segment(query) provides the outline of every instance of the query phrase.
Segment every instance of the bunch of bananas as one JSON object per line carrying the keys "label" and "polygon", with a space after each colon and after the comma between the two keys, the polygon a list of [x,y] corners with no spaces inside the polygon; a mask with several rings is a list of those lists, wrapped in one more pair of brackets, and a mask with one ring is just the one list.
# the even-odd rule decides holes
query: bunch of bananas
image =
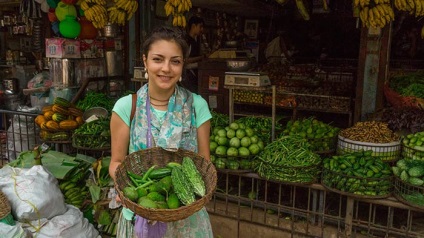
{"label": "bunch of bananas", "polygon": [[87,197],[88,193],[88,189],[86,186],[80,187],[77,183],[70,181],[65,181],[67,182],[60,183],[60,185],[59,186],[64,196],[65,200],[66,203],[74,206],[80,209],[82,206]]}
{"label": "bunch of bananas", "polygon": [[410,13],[411,15],[415,15],[415,17],[417,17],[424,16],[424,1],[422,0],[395,0],[394,3],[395,7],[399,10],[402,11],[406,11]]}
{"label": "bunch of bananas", "polygon": [[304,20],[306,21],[310,20],[310,16],[308,11],[305,5],[304,4],[303,0],[296,0],[296,5],[299,12]]}
{"label": "bunch of bananas", "polygon": [[115,4],[114,6],[108,8],[107,10],[109,13],[109,21],[112,23],[116,23],[120,25],[125,25],[125,22],[130,20],[138,8],[138,2],[135,0],[114,0]]}
{"label": "bunch of bananas", "polygon": [[[355,7],[359,7],[359,5],[362,9],[363,8],[370,5],[370,0],[354,0],[354,5]],[[390,0],[375,0],[373,1],[375,5],[382,4],[390,4]]]}
{"label": "bunch of bananas", "polygon": [[89,195],[88,187],[84,185],[86,185],[86,179],[91,173],[89,169],[92,165],[83,161],[77,160],[74,162],[81,162],[71,173],[66,176],[66,180],[62,180],[59,184],[59,187],[64,196],[66,203],[74,206],[78,208],[81,208],[86,200],[88,193]]}
{"label": "bunch of bananas", "polygon": [[177,26],[186,27],[187,22],[183,12],[187,12],[192,8],[192,4],[191,0],[168,0],[164,6],[166,15],[168,16],[172,14],[173,16],[172,25]]}
{"label": "bunch of bananas", "polygon": [[106,7],[105,9],[106,1],[107,0],[85,0],[80,3],[81,8],[84,12],[84,14],[87,19],[88,20],[92,22],[94,26],[98,29],[102,28],[106,25],[108,21],[108,17]]}
{"label": "bunch of bananas", "polygon": [[366,6],[361,9],[359,15],[361,20],[364,26],[368,27],[366,28],[373,27],[378,27],[382,28],[387,24],[394,20],[394,12],[390,4],[382,3],[378,4],[373,7],[370,7]]}

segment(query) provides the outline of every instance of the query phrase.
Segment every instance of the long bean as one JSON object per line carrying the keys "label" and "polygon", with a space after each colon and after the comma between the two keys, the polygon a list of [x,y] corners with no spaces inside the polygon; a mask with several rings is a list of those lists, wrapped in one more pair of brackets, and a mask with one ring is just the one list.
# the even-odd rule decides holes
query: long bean
{"label": "long bean", "polygon": [[269,144],[265,148],[258,157],[258,161],[255,168],[259,175],[269,179],[291,182],[315,182],[320,172],[319,166],[321,162],[321,160],[319,156],[311,151],[308,143],[299,137],[287,136],[280,138]]}

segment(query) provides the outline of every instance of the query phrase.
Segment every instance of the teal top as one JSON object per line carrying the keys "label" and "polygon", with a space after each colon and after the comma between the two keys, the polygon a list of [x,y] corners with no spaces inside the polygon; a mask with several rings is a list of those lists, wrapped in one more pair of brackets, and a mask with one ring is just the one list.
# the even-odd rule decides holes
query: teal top
{"label": "teal top", "polygon": [[[193,93],[193,105],[196,111],[196,124],[199,128],[203,123],[212,118],[208,105],[205,99],[201,96]],[[118,114],[121,119],[129,126],[130,124],[130,118],[132,103],[132,95],[128,95],[121,98],[116,102],[114,106],[113,111]],[[153,109],[152,113],[155,113],[157,117],[164,118],[166,111],[164,111]]]}

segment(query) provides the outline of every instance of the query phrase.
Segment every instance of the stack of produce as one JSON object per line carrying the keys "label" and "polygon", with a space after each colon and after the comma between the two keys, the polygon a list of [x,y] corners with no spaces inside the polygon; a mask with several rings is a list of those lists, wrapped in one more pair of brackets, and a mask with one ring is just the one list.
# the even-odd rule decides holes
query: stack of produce
{"label": "stack of produce", "polygon": [[403,74],[394,76],[390,78],[389,82],[385,84],[384,92],[386,99],[392,106],[397,107],[407,107],[424,108],[424,81],[423,72],[413,72],[415,73]]}
{"label": "stack of produce", "polygon": [[82,100],[80,100],[76,103],[76,107],[84,111],[94,107],[100,107],[104,108],[110,112],[111,112],[115,102],[112,98],[109,97],[105,94],[92,91],[91,91],[86,94]]}
{"label": "stack of produce", "polygon": [[[245,117],[241,117],[234,122],[244,124],[246,127],[253,128],[261,140],[266,144],[271,142],[272,140],[272,118],[268,117],[260,117],[249,116]],[[275,133],[282,131],[282,127],[280,123],[279,122],[281,118],[280,118],[276,120],[274,129]]]}
{"label": "stack of produce", "polygon": [[41,128],[40,135],[40,139],[47,141],[66,141],[70,139],[70,131],[77,129],[84,121],[82,117],[83,111],[77,108],[67,100],[60,97],[55,97],[53,105],[49,105],[42,108],[42,114],[37,116],[35,119],[35,123]]}
{"label": "stack of produce", "polygon": [[211,160],[218,169],[226,169],[236,170],[240,169],[245,170],[250,170],[252,165],[252,159],[262,151],[264,147],[264,143],[258,136],[256,131],[242,123],[234,122],[224,128],[219,128],[221,127],[214,128],[210,140]]}
{"label": "stack of produce", "polygon": [[309,142],[311,146],[311,150],[318,152],[326,152],[335,150],[337,138],[338,133],[340,129],[313,118],[307,118],[294,121],[289,121],[286,126],[283,132],[283,136],[292,135],[298,135],[303,138],[304,138]]}
{"label": "stack of produce", "polygon": [[190,157],[184,157],[181,165],[176,162],[169,162],[166,167],[158,168],[155,164],[141,174],[136,174],[128,171],[127,174],[132,183],[123,189],[123,193],[125,197],[143,207],[155,209],[176,209],[182,206],[191,204],[196,201],[196,195],[200,197],[205,196],[206,192],[205,184],[201,175]]}
{"label": "stack of produce", "polygon": [[396,177],[394,195],[400,200],[407,203],[409,205],[418,206],[423,209],[424,205],[424,160],[414,160],[402,159],[397,161],[396,165],[392,167],[393,172]]}
{"label": "stack of produce", "polygon": [[323,185],[330,189],[339,192],[374,198],[387,197],[391,193],[392,187],[392,172],[389,165],[378,158],[372,156],[373,151],[368,151],[356,152],[333,156],[330,158],[325,158],[323,164],[324,170],[323,168],[322,181]]}
{"label": "stack of produce", "polygon": [[99,119],[85,123],[75,130],[72,139],[72,143],[75,148],[94,149],[101,149],[110,148],[111,143],[110,140],[110,119],[101,117]]}
{"label": "stack of produce", "polygon": [[239,90],[235,90],[234,93],[234,100],[235,102],[248,103],[255,103],[262,104],[264,101],[264,94],[260,92],[248,91]]}
{"label": "stack of produce", "polygon": [[269,144],[265,148],[260,154],[256,162],[255,169],[260,176],[270,180],[295,183],[313,183],[317,181],[320,171],[321,160],[319,156],[311,151],[309,143],[304,139],[298,136],[294,135],[292,136],[283,136]]}
{"label": "stack of produce", "polygon": [[366,150],[372,150],[372,156],[381,158],[384,161],[389,162],[399,160],[401,146],[400,145],[400,137],[388,128],[388,124],[386,123],[375,121],[367,121],[363,122],[357,122],[354,126],[340,131],[339,136],[337,150],[338,154],[341,154]]}
{"label": "stack of produce", "polygon": [[413,133],[424,131],[424,124],[422,123],[424,120],[424,110],[416,108],[410,107],[403,107],[397,108],[393,107],[384,108],[381,112],[375,114],[379,121],[387,123],[390,129],[394,131],[399,132],[405,131]]}
{"label": "stack of produce", "polygon": [[407,135],[402,141],[403,146],[402,153],[402,158],[407,159],[417,160],[421,160],[424,161],[424,148],[423,143],[424,145],[424,132],[418,132],[416,133]]}

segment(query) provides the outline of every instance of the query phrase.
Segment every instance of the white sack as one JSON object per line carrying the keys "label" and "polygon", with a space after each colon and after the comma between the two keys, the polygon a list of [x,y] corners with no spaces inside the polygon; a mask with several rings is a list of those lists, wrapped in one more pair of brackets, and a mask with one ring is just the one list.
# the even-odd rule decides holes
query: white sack
{"label": "white sack", "polygon": [[[41,238],[58,238],[56,237],[65,238],[95,238],[100,237],[99,233],[91,223],[87,219],[83,217],[83,213],[77,208],[71,205],[66,205],[67,209],[68,209],[63,215],[59,215],[53,218],[46,222],[42,222],[32,221],[32,227],[27,228],[32,232],[34,237]],[[35,231],[34,227],[38,229],[39,224],[43,224],[39,232]]]}
{"label": "white sack", "polygon": [[0,188],[10,201],[12,210],[12,214],[16,220],[23,222],[27,221],[38,220],[44,218],[49,219],[66,212],[66,208],[63,195],[59,188],[57,179],[42,166],[34,166],[28,169],[14,168],[9,166],[5,166],[0,171]]}
{"label": "white sack", "polygon": [[0,237],[5,238],[11,237],[16,238],[31,238],[33,237],[31,233],[24,229],[21,224],[17,222],[14,226],[8,225],[0,222]]}

